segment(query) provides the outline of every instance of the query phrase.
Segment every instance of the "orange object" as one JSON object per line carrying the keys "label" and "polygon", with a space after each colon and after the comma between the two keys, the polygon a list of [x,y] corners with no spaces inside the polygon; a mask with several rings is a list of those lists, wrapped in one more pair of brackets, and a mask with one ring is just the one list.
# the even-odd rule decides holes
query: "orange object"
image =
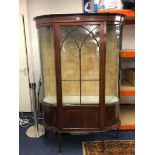
{"label": "orange object", "polygon": [[121,125],[119,128],[119,130],[135,130],[135,125],[134,124],[132,125]]}
{"label": "orange object", "polygon": [[135,11],[131,10],[123,9],[110,9],[106,10],[98,10],[98,13],[112,13],[116,14],[117,13],[122,14],[128,16],[135,16]]}
{"label": "orange object", "polygon": [[126,58],[134,58],[135,56],[135,51],[133,50],[125,50],[121,52],[121,57]]}
{"label": "orange object", "polygon": [[135,90],[120,90],[120,95],[123,96],[135,96]]}

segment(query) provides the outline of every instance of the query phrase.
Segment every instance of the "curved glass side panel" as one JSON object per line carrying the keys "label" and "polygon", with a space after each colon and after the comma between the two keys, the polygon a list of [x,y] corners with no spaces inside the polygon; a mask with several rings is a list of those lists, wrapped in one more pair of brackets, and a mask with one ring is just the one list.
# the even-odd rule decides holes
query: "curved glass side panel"
{"label": "curved glass side panel", "polygon": [[42,71],[43,89],[43,101],[51,104],[56,105],[56,86],[55,69],[55,60],[54,47],[53,42],[54,44],[53,35],[53,28],[48,26],[49,27],[42,27],[38,29],[39,39],[40,45],[40,49],[41,67]]}
{"label": "curved glass side panel", "polygon": [[119,78],[118,80],[119,74],[119,60],[120,42],[120,26],[118,25],[107,25],[107,30],[106,47],[106,65],[105,82],[105,103],[108,104],[114,103],[118,103],[118,86]]}

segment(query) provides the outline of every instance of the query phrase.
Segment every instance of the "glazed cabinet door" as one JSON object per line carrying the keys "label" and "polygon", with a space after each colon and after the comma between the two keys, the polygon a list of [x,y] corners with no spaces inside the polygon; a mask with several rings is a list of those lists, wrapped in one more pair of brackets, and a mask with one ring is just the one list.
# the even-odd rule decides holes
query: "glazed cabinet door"
{"label": "glazed cabinet door", "polygon": [[[104,116],[104,89],[104,61],[105,63],[104,56],[104,47],[101,48],[100,46],[104,46],[104,44],[101,45],[101,34],[105,32],[101,32],[101,23],[90,24],[86,24],[82,25],[81,24],[67,25],[63,24],[59,25],[59,32],[60,36],[59,49],[60,70],[61,88],[62,106],[61,108],[63,112],[62,116],[63,124],[62,126],[65,128],[81,128],[85,129],[89,128],[95,129],[99,129],[101,125],[104,126],[104,118],[100,118]],[[103,59],[101,60],[101,54]]]}
{"label": "glazed cabinet door", "polygon": [[60,26],[60,35],[61,43],[60,41],[61,63],[61,72],[62,94],[62,102],[63,106],[80,105],[99,104],[99,79],[100,81],[99,74],[99,60],[100,54],[99,50],[100,30],[100,26],[98,25],[84,25],[68,26],[62,25],[64,26]]}

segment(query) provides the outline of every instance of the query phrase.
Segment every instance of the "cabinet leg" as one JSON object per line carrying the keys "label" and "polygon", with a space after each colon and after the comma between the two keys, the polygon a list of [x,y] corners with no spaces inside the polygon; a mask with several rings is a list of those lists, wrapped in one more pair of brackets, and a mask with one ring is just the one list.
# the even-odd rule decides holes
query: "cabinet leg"
{"label": "cabinet leg", "polygon": [[45,133],[44,137],[47,138],[47,136],[48,132],[46,128],[45,129]]}
{"label": "cabinet leg", "polygon": [[118,139],[119,135],[119,128],[117,128],[116,132],[116,136]]}
{"label": "cabinet leg", "polygon": [[58,143],[59,147],[59,152],[62,153],[62,133],[58,133],[58,141],[59,145]]}
{"label": "cabinet leg", "polygon": [[118,138],[119,136],[119,129],[116,129],[115,133],[113,135],[114,138]]}

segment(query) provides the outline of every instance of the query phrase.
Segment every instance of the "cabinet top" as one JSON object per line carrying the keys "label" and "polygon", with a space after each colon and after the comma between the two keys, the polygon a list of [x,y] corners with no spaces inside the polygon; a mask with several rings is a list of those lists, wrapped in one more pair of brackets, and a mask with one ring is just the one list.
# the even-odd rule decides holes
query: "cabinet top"
{"label": "cabinet top", "polygon": [[50,25],[54,23],[69,23],[86,22],[101,22],[105,21],[110,22],[115,22],[117,24],[123,23],[125,15],[124,15],[120,13],[96,13],[86,14],[81,13],[77,14],[55,14],[43,15],[35,17],[34,18],[35,22],[36,20],[36,26],[38,27],[42,26],[46,26]]}
{"label": "cabinet top", "polygon": [[54,17],[60,17],[75,16],[86,16],[90,17],[93,16],[117,16],[115,15],[126,16],[124,14],[120,13],[110,13],[106,12],[108,13],[87,13],[85,14],[81,13],[67,14],[54,14],[42,15],[34,17],[34,20],[41,19],[41,18]]}

